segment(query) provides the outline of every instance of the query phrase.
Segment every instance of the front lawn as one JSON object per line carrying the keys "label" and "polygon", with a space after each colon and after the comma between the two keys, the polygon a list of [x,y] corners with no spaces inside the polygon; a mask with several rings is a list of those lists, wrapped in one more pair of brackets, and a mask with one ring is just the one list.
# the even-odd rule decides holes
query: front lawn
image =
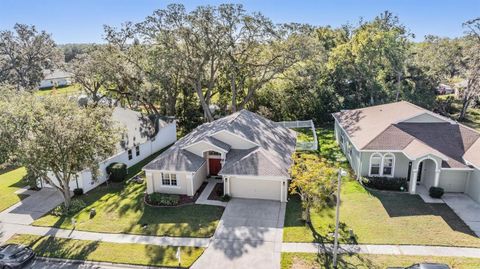
{"label": "front lawn", "polygon": [[[480,241],[459,217],[445,204],[427,204],[417,195],[410,195],[406,193],[375,191],[368,191],[350,176],[345,178],[342,190],[342,202],[340,210],[340,218],[342,225],[342,242],[366,244],[402,244],[480,247]],[[312,212],[311,216],[312,222],[312,227],[307,227],[301,218],[302,210],[300,200],[297,196],[291,196],[287,206],[285,221],[284,236],[284,242],[329,242],[334,229],[335,217],[334,208],[326,208],[318,212]],[[341,152],[333,140],[333,130],[319,129],[320,149],[319,154],[336,165],[349,166],[344,161],[340,165],[337,161]],[[350,228],[355,236],[354,240],[350,240]]]}
{"label": "front lawn", "polygon": [[313,142],[314,140],[313,132],[311,128],[292,128],[296,133],[297,131],[297,141],[300,142]]}
{"label": "front lawn", "polygon": [[[480,268],[480,259],[452,257],[441,257],[415,256],[379,255],[365,255],[359,254],[349,255],[345,254],[339,256],[338,268],[345,269],[355,269],[359,268],[364,269],[381,269],[389,267],[406,267],[416,263],[424,262],[439,263],[443,263],[447,264],[453,269]],[[331,268],[332,262],[332,258],[324,254],[320,255],[313,253],[282,253],[281,264],[281,269],[294,269]]]}
{"label": "front lawn", "polygon": [[0,212],[17,203],[29,195],[15,194],[15,192],[25,186],[25,182],[22,182],[22,178],[26,175],[26,170],[22,167],[16,169],[4,171],[0,170],[0,195],[1,199],[0,200]]}
{"label": "front lawn", "polygon": [[39,96],[52,95],[50,94],[68,95],[72,95],[79,94],[81,91],[81,86],[77,84],[67,86],[54,88],[46,88],[40,89],[35,92],[35,95]]}
{"label": "front lawn", "polygon": [[[113,243],[106,242],[66,239],[45,236],[27,235],[15,235],[7,242],[12,243],[17,243],[31,246],[37,255],[42,257],[92,261],[154,266],[161,266],[176,267],[179,265],[176,256],[177,247],[168,247],[152,245]],[[181,267],[188,268],[193,264],[203,252],[204,248],[188,247],[181,247]]]}
{"label": "front lawn", "polygon": [[[224,209],[220,207],[205,205],[189,205],[173,208],[157,208],[144,205],[145,183],[140,184],[132,182],[130,183],[112,183],[108,185],[102,185],[80,197],[87,204],[86,208],[71,217],[62,217],[47,215],[35,221],[32,225],[72,229],[71,218],[73,217],[76,221],[75,229],[94,232],[115,233],[122,233],[165,236],[196,237],[209,237],[213,235]],[[159,152],[128,169],[129,177],[137,176],[143,166],[157,156]],[[90,218],[90,211],[93,207],[97,213],[95,217]]]}

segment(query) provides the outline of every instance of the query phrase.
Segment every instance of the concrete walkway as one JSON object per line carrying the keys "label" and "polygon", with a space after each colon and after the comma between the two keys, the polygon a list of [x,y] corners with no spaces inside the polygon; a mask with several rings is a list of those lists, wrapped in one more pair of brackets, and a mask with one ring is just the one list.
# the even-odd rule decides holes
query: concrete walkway
{"label": "concrete walkway", "polygon": [[222,180],[215,179],[211,178],[207,179],[208,183],[207,185],[200,195],[195,203],[200,204],[218,206],[226,207],[228,203],[224,202],[215,200],[208,200],[208,198],[217,183],[222,183]]}
{"label": "concrete walkway", "polygon": [[62,229],[47,227],[41,227],[26,225],[7,223],[0,223],[0,234],[5,235],[0,238],[0,242],[5,241],[15,234],[29,234],[43,236],[47,235],[62,238],[82,240],[97,241],[117,243],[126,243],[145,244],[161,246],[181,246],[204,247],[209,246],[211,239],[207,238],[168,237],[122,234],[101,233]]}
{"label": "concrete walkway", "polygon": [[63,201],[63,197],[57,190],[50,188],[45,188],[34,192],[29,192],[30,196],[25,199],[1,212],[0,213],[0,222],[14,223],[18,224],[27,225],[31,224],[35,220],[48,213]]}
{"label": "concrete walkway", "polygon": [[442,198],[451,209],[474,231],[477,236],[480,236],[480,204],[471,199],[469,196],[461,193],[445,193]]}
{"label": "concrete walkway", "polygon": [[417,186],[416,187],[416,192],[422,199],[425,203],[445,203],[442,199],[434,198],[430,197],[429,192],[425,186],[421,184]]}
{"label": "concrete walkway", "polygon": [[223,214],[219,225],[215,233],[213,241],[200,258],[192,265],[191,269],[217,269],[232,268],[239,269],[243,268],[248,269],[253,268],[272,269],[276,269],[280,268],[280,263],[283,225],[285,213],[285,203],[273,201],[248,199],[242,199],[234,198],[228,204]]}
{"label": "concrete walkway", "polygon": [[[390,255],[408,255],[431,256],[458,257],[480,258],[480,248],[445,247],[433,246],[398,245],[340,245],[340,253],[347,253],[369,254]],[[319,244],[313,243],[282,243],[282,252],[294,252],[319,253],[332,252],[333,246],[329,244],[321,247]]]}

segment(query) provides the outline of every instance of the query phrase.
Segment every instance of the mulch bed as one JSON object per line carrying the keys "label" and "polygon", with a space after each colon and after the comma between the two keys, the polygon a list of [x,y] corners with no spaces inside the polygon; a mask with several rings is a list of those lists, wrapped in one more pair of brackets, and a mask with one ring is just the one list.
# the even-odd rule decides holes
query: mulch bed
{"label": "mulch bed", "polygon": [[221,198],[223,194],[224,183],[217,183],[216,184],[213,189],[209,196],[208,195],[208,200],[214,200],[223,201]]}
{"label": "mulch bed", "polygon": [[173,206],[168,206],[153,204],[148,201],[148,195],[149,194],[145,193],[144,202],[148,205],[154,207],[175,207],[189,205],[195,204],[196,201],[205,188],[208,182],[204,182],[197,191],[194,196],[183,195],[179,195],[179,202],[177,205]]}

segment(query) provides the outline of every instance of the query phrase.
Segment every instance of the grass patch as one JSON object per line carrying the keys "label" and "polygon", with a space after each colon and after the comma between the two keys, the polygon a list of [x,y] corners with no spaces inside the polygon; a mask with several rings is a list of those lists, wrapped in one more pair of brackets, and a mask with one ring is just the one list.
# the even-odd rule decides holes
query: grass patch
{"label": "grass patch", "polygon": [[[406,267],[416,263],[426,262],[437,263],[443,263],[447,264],[453,269],[472,269],[480,267],[480,259],[453,257],[440,257],[418,256],[378,255],[364,255],[360,254],[350,255],[344,254],[339,256],[338,268],[344,269],[349,268],[354,269],[358,268],[367,269],[381,269],[389,267]],[[324,254],[320,255],[313,253],[282,253],[281,262],[281,269],[294,269],[329,268],[332,266],[331,257]]]}
{"label": "grass patch", "polygon": [[[446,204],[427,204],[417,195],[412,195],[404,193],[373,191],[368,191],[350,176],[344,179],[342,190],[342,202],[340,210],[341,232],[341,241],[345,243],[378,244],[405,244],[428,245],[457,246],[480,247],[480,241],[459,217]],[[334,208],[325,208],[319,212],[311,212],[312,227],[306,226],[301,217],[301,200],[296,196],[291,196],[287,205],[284,232],[284,242],[310,242],[331,241],[331,235],[334,231],[335,215]],[[319,154],[334,164],[348,168],[348,163],[338,161],[338,155],[342,154],[334,139],[332,130],[318,129],[320,144]],[[350,240],[350,228],[355,236],[354,240]]]}
{"label": "grass patch", "polygon": [[[177,249],[176,247],[168,247],[152,245],[114,243],[82,240],[66,239],[45,236],[27,235],[15,235],[7,242],[12,243],[19,243],[31,246],[37,255],[43,257],[103,262],[122,263],[140,265],[159,266],[178,267],[178,261],[175,256]],[[203,253],[204,249],[193,247],[181,247],[181,267],[189,268],[197,258]]]}
{"label": "grass patch", "polygon": [[[465,125],[477,130],[480,131],[480,108],[476,108],[472,106],[470,106],[467,111],[466,118],[460,122]],[[451,111],[449,116],[453,119],[457,120],[460,114],[462,107],[462,100],[458,99],[454,99],[453,103],[452,104],[452,111]],[[454,95],[443,95],[437,97],[438,100],[445,100],[449,97],[451,97],[455,98]]]}
{"label": "grass patch", "polygon": [[[174,208],[156,208],[145,205],[143,200],[146,189],[146,184],[130,183],[112,183],[107,186],[102,185],[80,197],[88,206],[72,216],[64,217],[59,217],[49,214],[35,221],[32,225],[72,229],[71,217],[75,218],[76,222],[75,229],[94,232],[140,234],[145,235],[191,237],[209,237],[213,235],[223,211],[222,207],[203,205],[190,205]],[[129,178],[141,172],[141,168],[147,163],[156,157],[158,153],[129,168]],[[90,218],[90,211],[93,207],[97,213],[95,217]]]}
{"label": "grass patch", "polygon": [[40,89],[35,92],[35,95],[39,96],[43,96],[53,94],[69,95],[81,93],[81,86],[77,84],[67,86],[54,88],[48,88]]}
{"label": "grass patch", "polygon": [[314,142],[314,138],[312,129],[310,128],[293,128],[291,129],[297,132],[297,141],[300,142]]}
{"label": "grass patch", "polygon": [[26,174],[26,169],[22,167],[16,169],[4,171],[0,171],[0,192],[1,196],[0,203],[0,212],[17,203],[28,196],[20,194],[15,194],[15,190],[16,191],[26,186],[22,179]]}

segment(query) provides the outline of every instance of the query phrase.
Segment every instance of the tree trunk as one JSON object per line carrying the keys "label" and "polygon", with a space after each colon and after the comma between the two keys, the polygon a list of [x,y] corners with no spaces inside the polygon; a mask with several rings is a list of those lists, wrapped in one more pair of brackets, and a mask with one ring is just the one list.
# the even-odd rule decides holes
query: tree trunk
{"label": "tree trunk", "polygon": [[70,190],[69,188],[65,188],[67,189],[62,190],[62,194],[64,198],[64,202],[65,208],[69,208],[71,204],[71,197]]}
{"label": "tree trunk", "polygon": [[310,207],[308,204],[305,209],[305,219],[306,223],[309,223],[307,224],[311,223],[310,211]]}
{"label": "tree trunk", "polygon": [[237,106],[236,102],[237,92],[236,86],[235,75],[236,74],[232,73],[231,78],[231,88],[232,94],[231,105],[231,109],[232,113],[235,113],[237,110]]}
{"label": "tree trunk", "polygon": [[468,108],[470,104],[470,99],[466,96],[463,98],[462,109],[459,116],[458,120],[461,121],[465,119]]}
{"label": "tree trunk", "polygon": [[401,72],[397,72],[397,86],[396,99],[394,100],[398,101],[401,89],[401,79],[402,75]]}
{"label": "tree trunk", "polygon": [[210,109],[204,97],[202,90],[201,84],[198,81],[195,87],[195,88],[197,95],[198,96],[202,107],[204,111],[205,117],[209,123],[210,122],[213,121],[213,117],[211,113]]}

